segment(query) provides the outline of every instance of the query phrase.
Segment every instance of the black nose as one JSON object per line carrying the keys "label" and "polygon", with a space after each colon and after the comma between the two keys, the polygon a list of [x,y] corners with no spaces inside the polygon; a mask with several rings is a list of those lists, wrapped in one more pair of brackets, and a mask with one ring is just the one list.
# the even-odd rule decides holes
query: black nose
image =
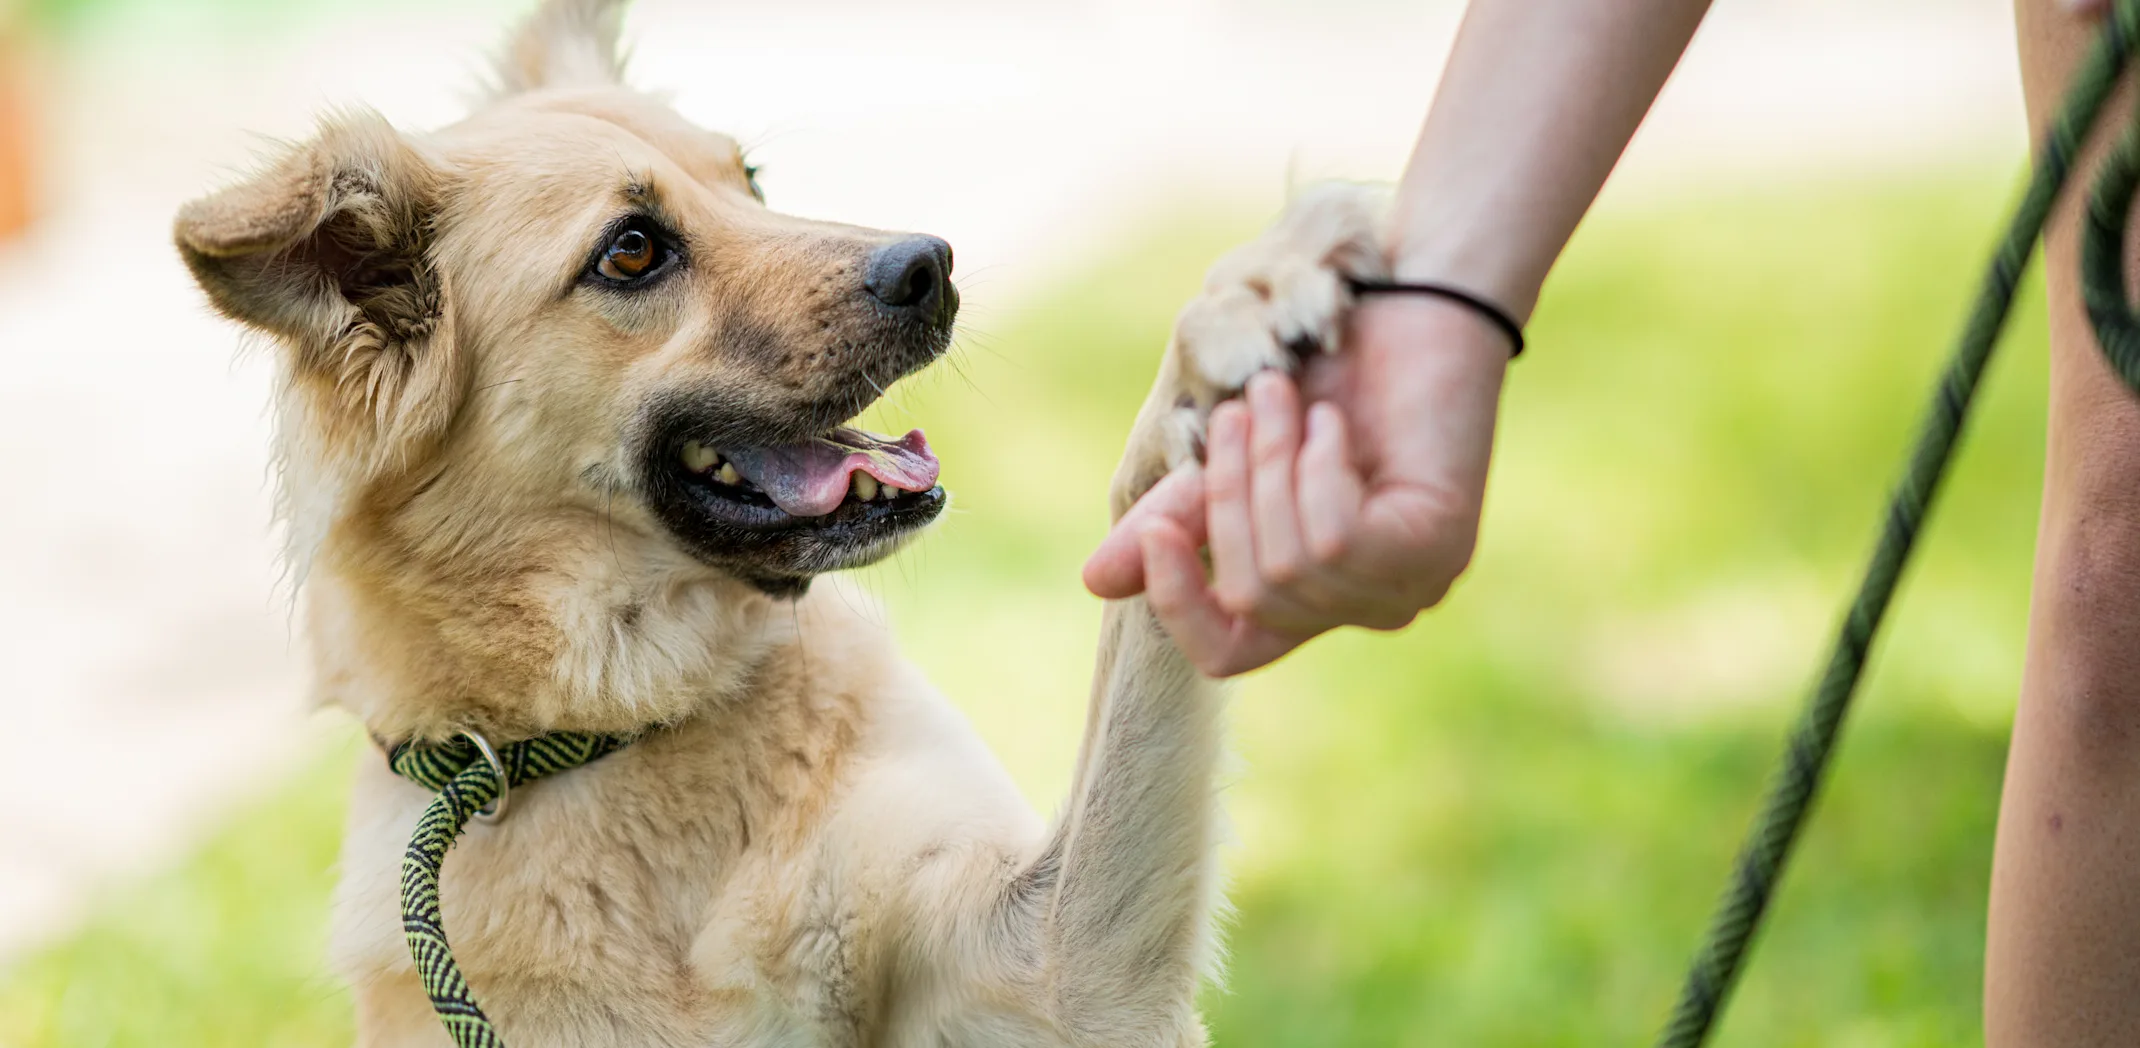
{"label": "black nose", "polygon": [[878,248],[868,259],[865,286],[870,295],[888,307],[931,313],[938,311],[951,293],[949,278],[953,260],[950,245],[939,237],[912,234]]}

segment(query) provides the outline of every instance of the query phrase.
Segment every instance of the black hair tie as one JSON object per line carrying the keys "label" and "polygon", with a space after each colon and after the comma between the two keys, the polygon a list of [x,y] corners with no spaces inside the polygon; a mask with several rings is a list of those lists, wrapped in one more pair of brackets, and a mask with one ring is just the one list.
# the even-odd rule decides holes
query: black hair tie
{"label": "black hair tie", "polygon": [[1521,355],[1526,344],[1522,326],[1504,309],[1470,292],[1451,286],[1432,283],[1413,283],[1382,281],[1364,281],[1355,279],[1348,282],[1355,295],[1394,293],[1420,294],[1448,299],[1466,306],[1504,333],[1511,342],[1511,359]]}

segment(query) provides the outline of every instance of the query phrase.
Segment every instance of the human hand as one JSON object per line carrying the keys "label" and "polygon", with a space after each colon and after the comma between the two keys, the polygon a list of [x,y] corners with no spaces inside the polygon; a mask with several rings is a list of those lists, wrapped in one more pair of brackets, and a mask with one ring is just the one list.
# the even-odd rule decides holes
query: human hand
{"label": "human hand", "polygon": [[[1283,374],[1267,371],[1250,381],[1245,399],[1226,402],[1211,413],[1205,466],[1186,466],[1163,479],[1124,516],[1085,565],[1084,582],[1098,596],[1117,599],[1142,592],[1187,658],[1209,676],[1229,676],[1267,664],[1318,634],[1342,625],[1397,629],[1440,600],[1468,564],[1476,535],[1500,387],[1510,348],[1505,335],[1466,307],[1431,297],[1371,296],[1353,309],[1339,351],[1310,358],[1299,389]],[[1210,578],[1197,552],[1201,545],[1210,548]]]}

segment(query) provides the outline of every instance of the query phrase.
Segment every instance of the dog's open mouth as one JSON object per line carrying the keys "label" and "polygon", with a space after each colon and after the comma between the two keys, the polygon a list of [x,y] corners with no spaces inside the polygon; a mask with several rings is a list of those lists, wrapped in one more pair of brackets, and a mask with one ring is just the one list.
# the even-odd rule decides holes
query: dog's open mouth
{"label": "dog's open mouth", "polygon": [[798,443],[749,447],[716,447],[690,440],[679,448],[676,461],[701,511],[729,525],[754,530],[816,529],[882,522],[909,516],[932,517],[945,497],[937,483],[939,464],[920,429],[895,440],[850,427],[840,427],[822,436]]}

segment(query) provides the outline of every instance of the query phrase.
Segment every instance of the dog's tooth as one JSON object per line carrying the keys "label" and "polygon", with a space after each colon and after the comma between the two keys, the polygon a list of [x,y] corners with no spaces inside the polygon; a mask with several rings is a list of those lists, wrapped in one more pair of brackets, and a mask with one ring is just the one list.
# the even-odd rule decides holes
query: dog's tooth
{"label": "dog's tooth", "polygon": [[904,490],[894,485],[887,483],[882,485],[880,498],[887,501],[894,499],[905,492]]}
{"label": "dog's tooth", "polygon": [[721,460],[718,453],[699,442],[694,441],[685,443],[682,449],[681,456],[684,465],[693,472],[703,473],[708,471]]}
{"label": "dog's tooth", "polygon": [[871,475],[857,470],[852,476],[852,489],[856,498],[861,501],[870,501],[877,497],[879,490],[879,482]]}
{"label": "dog's tooth", "polygon": [[742,479],[739,472],[732,463],[723,463],[715,475],[716,479],[721,483],[729,485],[738,485]]}

